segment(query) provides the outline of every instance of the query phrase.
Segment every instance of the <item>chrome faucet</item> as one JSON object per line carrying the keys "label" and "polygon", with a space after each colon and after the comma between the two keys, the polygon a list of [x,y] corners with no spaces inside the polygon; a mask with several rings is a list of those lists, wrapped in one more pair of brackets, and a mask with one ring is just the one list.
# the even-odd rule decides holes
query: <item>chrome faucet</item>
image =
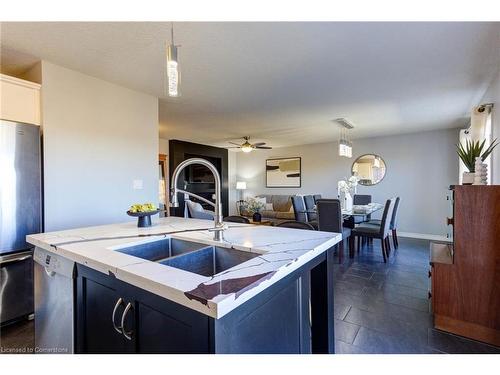
{"label": "chrome faucet", "polygon": [[[171,188],[171,207],[179,207],[179,204],[177,194],[182,193],[196,198],[214,207],[214,228],[209,230],[214,232],[214,241],[222,241],[222,232],[228,227],[223,223],[221,197],[221,179],[219,173],[214,165],[206,160],[201,158],[190,158],[180,163],[175,169],[172,175]],[[191,192],[177,188],[178,177],[184,168],[193,164],[200,164],[206,166],[211,171],[214,176],[215,184],[215,203]]]}

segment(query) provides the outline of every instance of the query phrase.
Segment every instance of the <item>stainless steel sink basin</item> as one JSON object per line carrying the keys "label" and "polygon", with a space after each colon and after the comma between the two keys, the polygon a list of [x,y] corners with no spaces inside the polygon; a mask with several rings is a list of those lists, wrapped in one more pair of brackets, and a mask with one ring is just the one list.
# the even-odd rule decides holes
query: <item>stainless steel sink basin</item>
{"label": "stainless steel sink basin", "polygon": [[212,276],[251,259],[258,256],[259,254],[236,250],[210,246],[205,248],[167,259],[159,262],[159,263],[204,276]]}
{"label": "stainless steel sink basin", "polygon": [[167,238],[156,241],[117,249],[116,251],[150,261],[159,262],[168,258],[205,248],[208,246],[207,245],[188,241]]}

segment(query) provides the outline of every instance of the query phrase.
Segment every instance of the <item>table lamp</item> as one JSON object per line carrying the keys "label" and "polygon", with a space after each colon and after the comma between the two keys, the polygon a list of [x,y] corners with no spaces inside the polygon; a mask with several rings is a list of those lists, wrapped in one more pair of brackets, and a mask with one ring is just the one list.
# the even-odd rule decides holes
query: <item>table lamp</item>
{"label": "table lamp", "polygon": [[236,185],[236,189],[240,191],[240,198],[238,202],[237,203],[238,212],[241,216],[241,207],[244,201],[243,197],[244,193],[244,189],[245,191],[247,187],[245,181],[237,181]]}

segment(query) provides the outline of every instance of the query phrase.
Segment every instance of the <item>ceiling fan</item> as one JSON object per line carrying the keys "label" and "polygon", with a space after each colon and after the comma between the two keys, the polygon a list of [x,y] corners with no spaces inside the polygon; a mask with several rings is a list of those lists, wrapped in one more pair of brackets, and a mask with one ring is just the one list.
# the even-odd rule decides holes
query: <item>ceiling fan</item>
{"label": "ceiling fan", "polygon": [[238,148],[242,150],[243,152],[248,153],[255,149],[272,149],[272,147],[267,146],[263,146],[267,143],[264,142],[254,143],[253,144],[249,142],[250,138],[249,136],[245,136],[241,138],[245,140],[245,142],[241,144],[240,144],[232,142],[228,142],[237,146],[228,148]]}

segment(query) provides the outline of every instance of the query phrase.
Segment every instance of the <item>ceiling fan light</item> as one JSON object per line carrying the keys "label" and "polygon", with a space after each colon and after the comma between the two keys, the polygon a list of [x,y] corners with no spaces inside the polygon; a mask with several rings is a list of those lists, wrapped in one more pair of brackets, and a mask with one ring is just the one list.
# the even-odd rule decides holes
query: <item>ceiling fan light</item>
{"label": "ceiling fan light", "polygon": [[246,153],[252,152],[253,148],[252,146],[248,144],[245,144],[241,146],[241,150]]}

